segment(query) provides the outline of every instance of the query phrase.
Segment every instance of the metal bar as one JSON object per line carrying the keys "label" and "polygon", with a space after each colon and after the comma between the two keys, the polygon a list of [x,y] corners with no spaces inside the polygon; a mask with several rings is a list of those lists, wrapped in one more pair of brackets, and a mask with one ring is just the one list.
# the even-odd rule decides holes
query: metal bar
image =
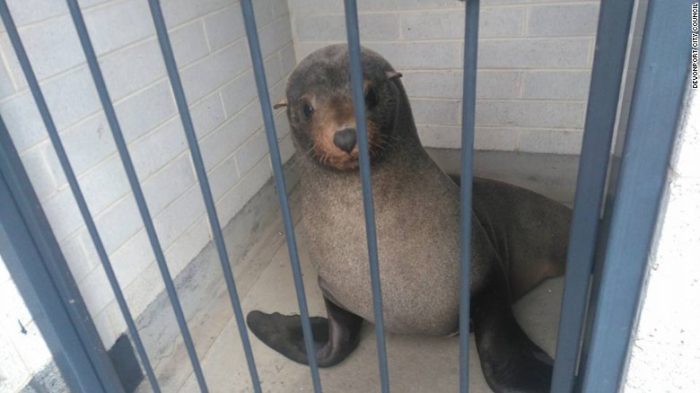
{"label": "metal bar", "polygon": [[96,88],[113,136],[121,160],[126,173],[152,248],[165,285],[166,291],[169,298],[199,386],[202,392],[208,392],[208,390],[196,351],[175,287],[142,190],[134,167],[101,71],[77,0],[66,0],[82,46]]}
{"label": "metal bar", "polygon": [[54,122],[26,52],[6,4],[6,0],[1,0],[0,5],[0,14],[6,27],[8,34],[38,109],[44,122],[60,163],[97,252],[100,260],[121,312],[124,318],[149,382],[156,393],[161,391],[136,326],[100,236],[76,177],[68,158]]}
{"label": "metal bar", "polygon": [[294,280],[296,294],[300,312],[302,329],[306,353],[309,363],[314,392],[318,393],[322,391],[316,356],[316,352],[309,317],[307,302],[303,284],[303,280],[296,242],[294,228],[290,210],[277,136],[264,68],[263,60],[257,30],[253,7],[250,0],[242,0],[240,1],[255,78],[258,95],[262,111],[269,151],[272,164],[277,192],[281,209],[287,243]]}
{"label": "metal bar", "polygon": [[598,23],[595,54],[591,78],[581,156],[578,171],[575,201],[569,239],[564,291],[561,309],[557,347],[551,389],[551,393],[567,393],[573,390],[584,318],[586,312],[587,296],[598,234],[600,212],[604,197],[605,183],[617,109],[634,0],[601,2]]}
{"label": "metal bar", "polygon": [[121,385],[99,337],[91,318],[38,200],[7,130],[0,117],[0,250],[3,260],[44,339],[70,391],[124,393]]}
{"label": "metal bar", "polygon": [[470,306],[471,225],[473,169],[473,156],[476,96],[479,12],[479,0],[468,0],[465,5],[465,27],[462,114],[461,174],[460,199],[461,214],[460,227],[460,242],[461,246],[460,263],[460,314],[459,318],[460,348],[460,393],[467,393],[469,389],[469,358],[470,318],[469,314]]}
{"label": "metal bar", "polygon": [[361,51],[358,22],[357,7],[355,0],[345,0],[344,3],[350,66],[350,78],[359,154],[360,177],[362,184],[362,189],[371,282],[372,286],[376,341],[381,382],[381,392],[386,393],[390,392],[389,378],[382,307],[382,297],[378,256],[375,220],[371,181],[370,165],[363,85],[364,81],[361,57]]}
{"label": "metal bar", "polygon": [[650,1],[649,5],[631,107],[629,123],[621,162],[617,192],[611,214],[609,236],[602,259],[602,272],[591,333],[591,341],[582,376],[582,391],[601,393],[618,391],[628,350],[630,337],[636,314],[661,198],[664,187],[671,149],[674,139],[682,96],[687,80],[687,60],[691,52],[687,41],[688,25],[679,22],[688,16],[690,10],[686,2],[670,2]]}
{"label": "metal bar", "polygon": [[197,139],[187,101],[178,70],[159,0],[149,0],[149,4],[161,49],[170,81],[188,142],[192,158],[205,204],[212,233],[224,274],[225,280],[245,355],[253,387],[256,393],[262,392],[247,329],[234,279],[215,204]]}

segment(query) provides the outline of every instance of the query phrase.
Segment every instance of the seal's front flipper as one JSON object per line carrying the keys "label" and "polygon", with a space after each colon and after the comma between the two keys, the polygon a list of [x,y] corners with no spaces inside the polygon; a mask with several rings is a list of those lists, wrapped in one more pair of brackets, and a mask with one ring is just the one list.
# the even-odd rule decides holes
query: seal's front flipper
{"label": "seal's front flipper", "polygon": [[550,389],[553,361],[546,353],[530,340],[520,327],[512,313],[511,306],[504,292],[493,288],[488,288],[476,295],[472,301],[472,316],[477,347],[483,372],[489,386],[497,393],[513,392],[530,393],[548,393]]}
{"label": "seal's front flipper", "polygon": [[[300,315],[284,315],[276,312],[271,314],[264,313],[260,311],[254,310],[247,315],[246,322],[251,331],[262,341],[271,348],[292,360],[299,363],[308,364],[302,332]],[[326,318],[316,317],[312,317],[310,320],[316,348],[328,337],[328,324]]]}
{"label": "seal's front flipper", "polygon": [[[339,307],[324,297],[328,318],[312,317],[310,319],[315,344],[317,364],[321,367],[331,367],[345,359],[358,345],[362,318]],[[267,314],[260,311],[251,311],[246,318],[249,329],[264,343],[286,357],[298,363],[308,364],[301,324],[301,319],[299,315],[283,315],[279,313]]]}

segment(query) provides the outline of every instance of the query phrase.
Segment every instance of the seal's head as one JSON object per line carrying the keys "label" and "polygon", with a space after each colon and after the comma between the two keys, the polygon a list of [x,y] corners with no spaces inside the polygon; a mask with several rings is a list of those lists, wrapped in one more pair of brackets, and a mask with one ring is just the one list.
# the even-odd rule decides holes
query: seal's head
{"label": "seal's head", "polygon": [[[310,54],[299,64],[289,77],[286,94],[286,99],[277,104],[276,108],[286,105],[290,125],[297,148],[322,166],[342,171],[353,170],[358,167],[358,151],[356,133],[356,124],[351,93],[349,60],[347,46],[342,44],[325,47]],[[362,60],[366,114],[366,120],[371,161],[376,162],[386,154],[392,144],[398,137],[397,133],[399,113],[399,107],[408,103],[399,80],[401,74],[395,71],[387,61],[375,52],[362,48]]]}

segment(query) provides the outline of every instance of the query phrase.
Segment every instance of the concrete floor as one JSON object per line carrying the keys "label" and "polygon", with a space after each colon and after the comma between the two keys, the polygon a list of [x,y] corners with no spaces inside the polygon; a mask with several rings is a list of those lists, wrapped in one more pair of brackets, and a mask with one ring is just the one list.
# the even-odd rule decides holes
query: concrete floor
{"label": "concrete floor", "polygon": [[[252,392],[250,380],[236,325],[222,280],[218,280],[218,284],[208,289],[211,293],[204,307],[200,306],[190,324],[210,392]],[[269,312],[298,313],[293,281],[280,221],[276,220],[264,231],[250,251],[234,269],[244,312],[257,309]],[[458,337],[434,338],[387,334],[387,341],[391,386],[393,392],[455,392],[458,388]],[[495,178],[528,187],[567,204],[571,203],[576,166],[575,157],[500,153],[480,153],[476,158],[475,173],[480,176]],[[320,371],[324,392],[361,393],[379,391],[379,378],[373,325],[365,324],[360,346],[346,361],[335,367]],[[550,354],[554,352],[563,279],[559,278],[544,283],[516,304],[516,316],[529,336]],[[312,392],[309,369],[288,360],[267,347],[251,334],[251,341],[263,391],[268,392]],[[174,341],[170,351],[156,359],[156,370],[164,392],[199,392],[181,341]],[[312,315],[324,315],[323,305],[314,270],[308,263],[306,243],[299,246],[309,307]],[[472,336],[470,356],[470,392],[491,392],[483,379]],[[431,151],[440,165],[452,172],[459,160],[453,152]],[[138,392],[150,391],[144,382]]]}

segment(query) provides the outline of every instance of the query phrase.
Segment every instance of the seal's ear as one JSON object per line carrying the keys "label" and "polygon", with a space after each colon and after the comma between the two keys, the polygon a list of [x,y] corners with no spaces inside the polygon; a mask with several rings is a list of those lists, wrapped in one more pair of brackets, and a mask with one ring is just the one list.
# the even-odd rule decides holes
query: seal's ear
{"label": "seal's ear", "polygon": [[386,71],[386,74],[387,80],[390,80],[403,77],[401,76],[403,75],[399,72],[395,71]]}
{"label": "seal's ear", "polygon": [[282,107],[286,107],[288,106],[288,102],[286,98],[287,97],[283,98],[279,101],[273,106],[274,109],[278,109]]}

